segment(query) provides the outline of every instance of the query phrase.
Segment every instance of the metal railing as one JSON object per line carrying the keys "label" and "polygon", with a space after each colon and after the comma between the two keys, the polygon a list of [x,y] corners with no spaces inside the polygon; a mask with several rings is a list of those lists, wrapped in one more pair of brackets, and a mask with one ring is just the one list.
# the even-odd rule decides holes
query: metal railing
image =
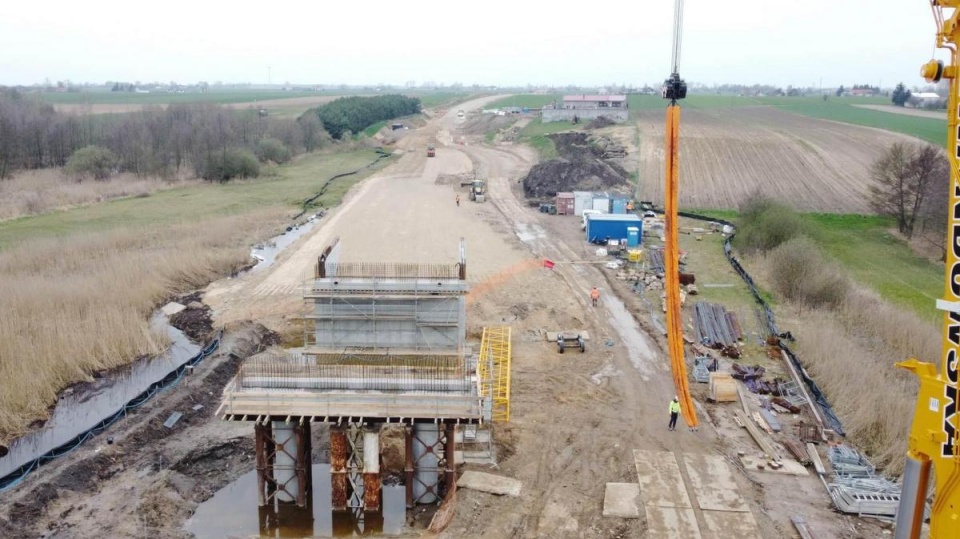
{"label": "metal railing", "polygon": [[394,392],[448,392],[469,394],[472,388],[469,374],[462,358],[451,356],[391,356],[352,354],[335,355],[331,354],[306,358],[253,357],[244,362],[240,367],[237,378],[237,385],[240,390],[266,389],[287,390],[367,391]]}

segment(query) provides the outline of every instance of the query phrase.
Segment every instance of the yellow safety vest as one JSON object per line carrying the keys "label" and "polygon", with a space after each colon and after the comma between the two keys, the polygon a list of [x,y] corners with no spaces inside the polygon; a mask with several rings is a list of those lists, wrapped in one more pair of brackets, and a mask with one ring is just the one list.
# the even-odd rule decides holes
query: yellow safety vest
{"label": "yellow safety vest", "polygon": [[670,413],[679,413],[680,411],[680,406],[679,402],[671,401],[669,408]]}

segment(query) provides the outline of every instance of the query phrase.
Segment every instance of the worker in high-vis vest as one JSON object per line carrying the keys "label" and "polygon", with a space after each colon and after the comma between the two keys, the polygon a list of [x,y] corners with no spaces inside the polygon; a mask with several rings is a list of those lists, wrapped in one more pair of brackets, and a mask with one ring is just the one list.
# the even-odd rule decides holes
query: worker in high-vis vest
{"label": "worker in high-vis vest", "polygon": [[676,395],[670,403],[669,408],[670,417],[669,426],[669,430],[674,431],[678,417],[681,410],[678,397]]}
{"label": "worker in high-vis vest", "polygon": [[598,288],[594,286],[590,294],[591,299],[593,307],[597,306],[600,294]]}

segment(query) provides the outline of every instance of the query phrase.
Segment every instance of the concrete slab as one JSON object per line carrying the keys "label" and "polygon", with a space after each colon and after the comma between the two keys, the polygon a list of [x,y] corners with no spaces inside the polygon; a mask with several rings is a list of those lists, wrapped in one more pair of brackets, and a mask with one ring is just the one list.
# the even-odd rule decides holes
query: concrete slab
{"label": "concrete slab", "polygon": [[643,536],[647,539],[675,539],[679,538],[690,539],[703,539],[694,512],[692,508],[677,508],[646,506],[647,533]]}
{"label": "concrete slab", "polygon": [[635,483],[607,483],[605,492],[602,516],[609,517],[632,518],[639,518],[640,514],[640,485]]}
{"label": "concrete slab", "polygon": [[171,302],[161,307],[161,312],[167,316],[171,316],[180,312],[181,312],[187,308],[183,305],[176,302]]}
{"label": "concrete slab", "polygon": [[698,505],[702,509],[707,510],[741,512],[748,512],[749,508],[741,495],[732,470],[722,456],[714,455],[683,453],[683,459],[685,464],[690,485],[694,492]]}
{"label": "concrete slab", "polygon": [[637,470],[639,484],[641,488],[641,500],[645,505],[659,507],[692,508],[691,503],[687,494],[676,457],[672,452],[634,450],[634,457]]}
{"label": "concrete slab", "polygon": [[572,516],[569,507],[556,501],[548,501],[544,507],[539,520],[537,528],[537,537],[577,537],[579,534],[579,524],[576,518]]}
{"label": "concrete slab", "polygon": [[702,511],[705,529],[701,529],[702,539],[728,539],[734,537],[738,539],[763,539],[755,519],[751,512],[739,513],[725,511]]}
{"label": "concrete slab", "polygon": [[[785,459],[781,461],[782,467],[778,469],[770,468],[767,459],[746,455],[739,458],[746,470],[756,472],[774,473],[790,475],[803,476],[809,475],[809,471],[804,466],[793,460],[789,459]],[[759,469],[757,465],[763,465],[763,469]]]}
{"label": "concrete slab", "polygon": [[519,480],[476,471],[465,471],[457,482],[457,487],[471,489],[498,495],[506,495],[515,497],[519,496],[521,490],[522,484]]}

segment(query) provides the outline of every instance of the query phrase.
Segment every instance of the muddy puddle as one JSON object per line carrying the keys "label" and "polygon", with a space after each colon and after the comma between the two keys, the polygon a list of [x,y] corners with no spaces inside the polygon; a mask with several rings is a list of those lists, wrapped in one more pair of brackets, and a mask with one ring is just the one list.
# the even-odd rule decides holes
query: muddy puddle
{"label": "muddy puddle", "polygon": [[13,442],[7,455],[0,459],[0,478],[5,476],[47,452],[71,440],[114,414],[132,399],[185,363],[201,351],[200,346],[194,344],[179,330],[169,325],[167,317],[158,311],[150,319],[150,326],[153,331],[166,333],[172,344],[162,356],[140,360],[127,367],[66,391],[57,403],[50,419],[42,428]]}
{"label": "muddy puddle", "polygon": [[640,329],[637,323],[620,299],[610,294],[604,298],[603,303],[609,315],[609,321],[628,350],[630,361],[639,372],[644,380],[649,380],[658,368],[658,357],[649,339]]}
{"label": "muddy puddle", "polygon": [[313,486],[312,507],[300,508],[293,505],[258,507],[256,471],[249,472],[216,493],[212,498],[201,504],[185,525],[185,530],[193,534],[199,539],[221,539],[225,537],[271,537],[294,538],[379,536],[400,535],[403,531],[405,516],[405,488],[401,486],[383,486],[383,511],[378,513],[350,512],[332,512],[329,464],[314,464],[313,469]]}

